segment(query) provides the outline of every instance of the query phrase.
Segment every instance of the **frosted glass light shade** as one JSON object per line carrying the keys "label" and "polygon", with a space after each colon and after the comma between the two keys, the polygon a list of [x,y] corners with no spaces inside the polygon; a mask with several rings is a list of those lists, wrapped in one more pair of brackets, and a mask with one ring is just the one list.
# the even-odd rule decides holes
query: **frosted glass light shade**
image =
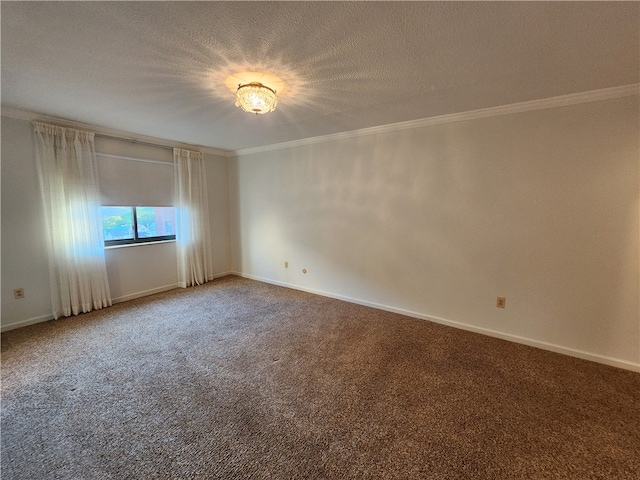
{"label": "frosted glass light shade", "polygon": [[258,82],[252,82],[241,86],[240,84],[236,92],[236,106],[241,107],[244,111],[258,114],[262,114],[274,111],[277,103],[276,91]]}

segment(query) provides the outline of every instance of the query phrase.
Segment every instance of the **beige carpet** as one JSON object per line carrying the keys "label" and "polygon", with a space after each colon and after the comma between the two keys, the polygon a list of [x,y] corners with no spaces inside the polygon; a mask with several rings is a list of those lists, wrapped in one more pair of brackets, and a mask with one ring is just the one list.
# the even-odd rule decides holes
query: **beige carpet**
{"label": "beige carpet", "polygon": [[154,295],[81,316],[27,327],[2,334],[2,479],[419,479],[638,479],[640,474],[640,374],[621,370],[361,306],[230,276],[200,287]]}

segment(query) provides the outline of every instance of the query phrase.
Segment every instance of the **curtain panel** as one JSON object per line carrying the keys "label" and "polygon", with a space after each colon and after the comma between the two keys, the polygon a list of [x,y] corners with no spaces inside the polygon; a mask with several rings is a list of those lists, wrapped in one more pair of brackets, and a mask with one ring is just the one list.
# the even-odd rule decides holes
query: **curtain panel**
{"label": "curtain panel", "polygon": [[202,153],[174,148],[175,180],[176,231],[177,256],[178,260],[178,284],[183,288],[202,284],[213,279],[213,271],[209,208],[207,192],[205,167]]}
{"label": "curtain panel", "polygon": [[110,306],[112,302],[107,277],[100,212],[100,198],[93,133],[33,122],[37,170],[46,226],[46,239],[48,254],[53,318],[75,315]]}

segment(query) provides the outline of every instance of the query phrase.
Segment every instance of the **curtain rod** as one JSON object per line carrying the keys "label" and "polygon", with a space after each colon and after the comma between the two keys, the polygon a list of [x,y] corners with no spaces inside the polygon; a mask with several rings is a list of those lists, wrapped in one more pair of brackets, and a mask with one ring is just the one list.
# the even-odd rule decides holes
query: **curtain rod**
{"label": "curtain rod", "polygon": [[159,143],[153,142],[157,138],[133,134],[129,132],[111,129],[90,124],[48,115],[7,107],[2,105],[2,116],[30,122],[36,121],[53,124],[66,128],[71,128],[92,131],[95,136],[120,140],[142,145],[169,149],[178,148],[202,152],[202,153],[224,157],[231,157],[235,155],[235,151],[199,145],[189,144],[177,141],[172,141],[157,139]]}
{"label": "curtain rod", "polygon": [[142,145],[166,149],[173,151],[174,148],[183,149],[197,152],[225,157],[230,157],[233,151],[225,150],[221,150],[209,147],[187,144],[180,142],[171,142],[167,141],[168,144],[150,142],[133,137],[117,134],[106,133],[93,129],[95,136],[105,138],[118,140],[128,142],[134,144]]}
{"label": "curtain rod", "polygon": [[130,138],[114,135],[104,133],[96,132],[94,135],[98,137],[108,138],[118,140],[125,141],[130,143],[161,148],[172,150],[174,147],[166,145],[142,141],[134,138]]}
{"label": "curtain rod", "polygon": [[96,151],[96,157],[101,157],[118,159],[145,163],[158,164],[173,167],[174,163],[172,162],[156,160],[140,158],[138,157],[123,156],[104,153],[99,153],[101,152]]}

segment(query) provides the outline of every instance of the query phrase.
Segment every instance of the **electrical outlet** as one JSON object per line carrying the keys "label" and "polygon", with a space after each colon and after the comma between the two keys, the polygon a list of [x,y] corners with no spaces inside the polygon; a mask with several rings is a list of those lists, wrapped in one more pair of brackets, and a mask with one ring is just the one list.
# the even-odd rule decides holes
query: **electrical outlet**
{"label": "electrical outlet", "polygon": [[506,298],[504,297],[497,297],[496,306],[498,308],[506,308]]}
{"label": "electrical outlet", "polygon": [[24,290],[23,288],[17,288],[13,290],[15,299],[21,299],[25,297]]}
{"label": "electrical outlet", "polygon": [[284,268],[289,268],[289,263],[290,262],[286,261],[284,263]]}

